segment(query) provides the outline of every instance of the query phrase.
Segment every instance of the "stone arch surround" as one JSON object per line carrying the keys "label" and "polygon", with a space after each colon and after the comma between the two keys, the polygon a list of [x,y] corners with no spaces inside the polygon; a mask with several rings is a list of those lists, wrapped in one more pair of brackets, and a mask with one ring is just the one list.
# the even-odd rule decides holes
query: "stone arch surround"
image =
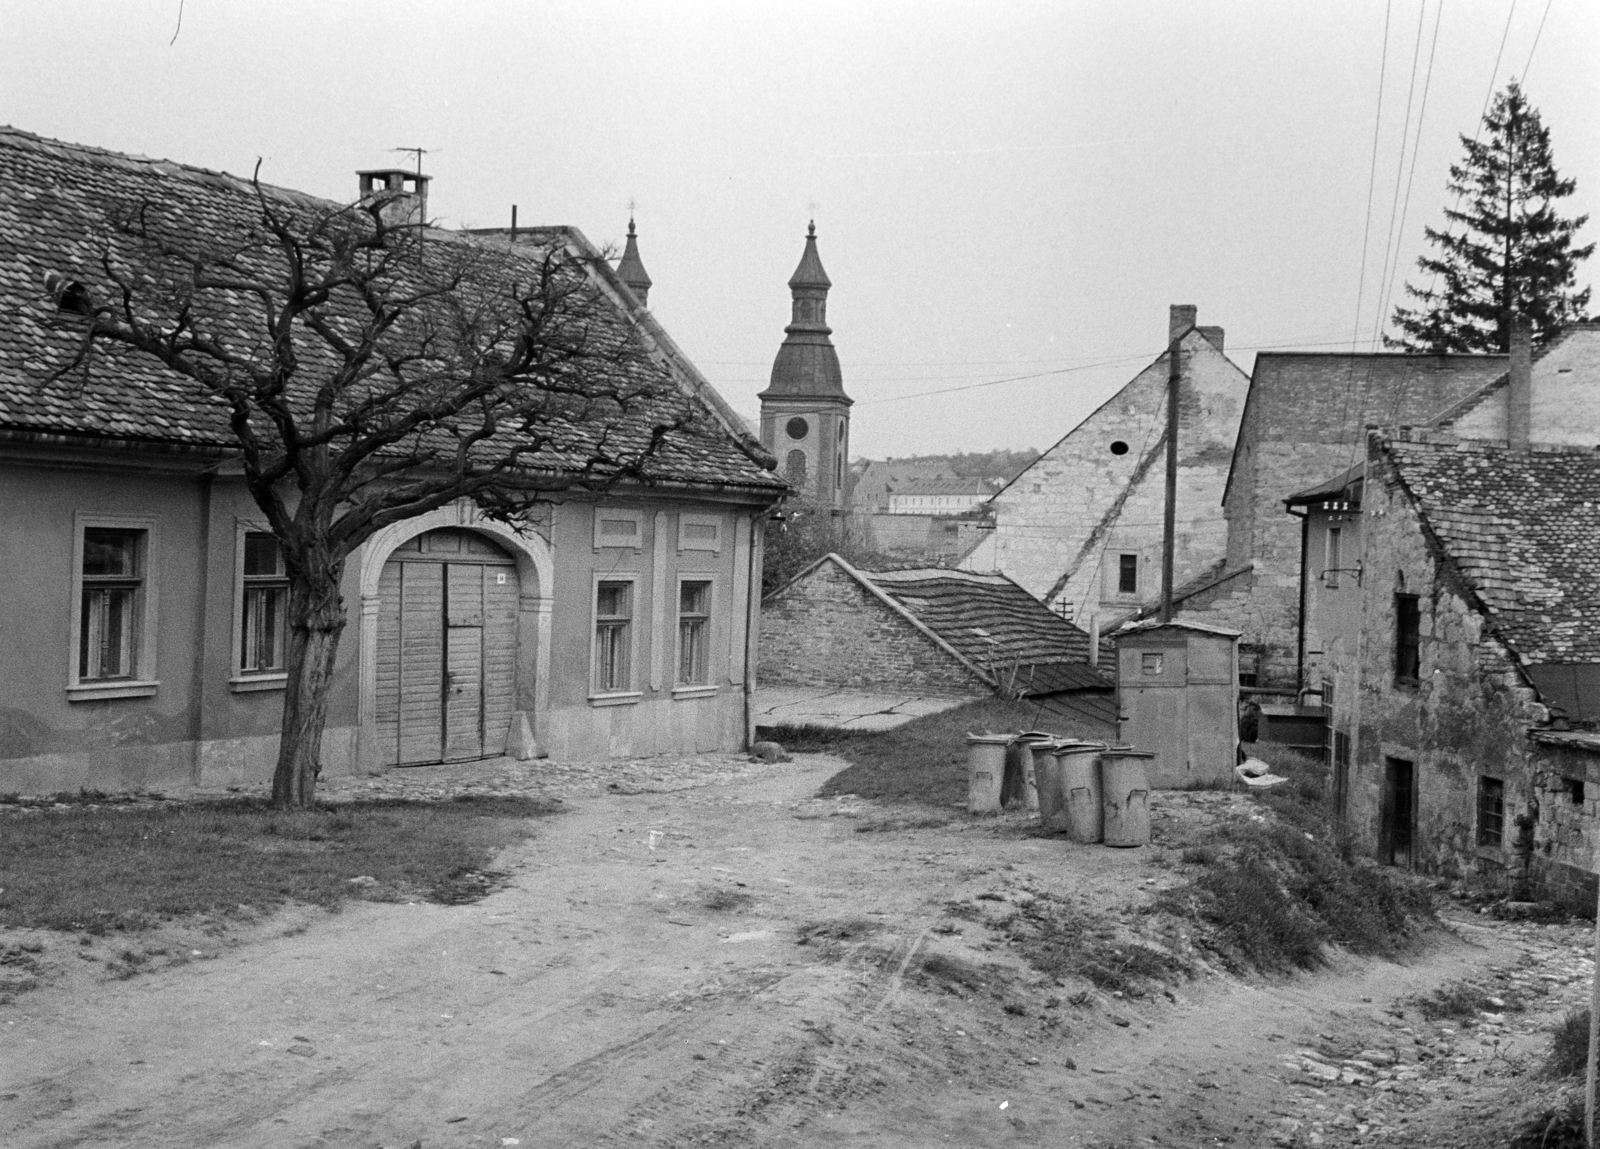
{"label": "stone arch surround", "polygon": [[[548,712],[552,604],[553,555],[550,543],[536,532],[520,534],[506,524],[484,518],[470,500],[459,500],[454,504],[396,523],[377,532],[362,548],[359,569],[360,614],[358,664],[358,764],[369,773],[383,769],[377,742],[376,721],[377,622],[380,606],[379,583],[383,568],[398,547],[418,535],[444,528],[466,529],[484,535],[506,550],[515,560],[519,579],[517,704],[507,744],[507,754],[522,761],[541,756],[535,733]],[[525,687],[524,674],[532,674],[532,691]]]}

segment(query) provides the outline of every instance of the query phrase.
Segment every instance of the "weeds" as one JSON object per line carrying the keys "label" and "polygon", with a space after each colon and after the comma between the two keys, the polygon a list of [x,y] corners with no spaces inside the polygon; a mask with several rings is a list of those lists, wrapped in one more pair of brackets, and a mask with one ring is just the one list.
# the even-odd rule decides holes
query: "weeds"
{"label": "weeds", "polygon": [[808,923],[800,926],[797,931],[796,944],[805,945],[816,943],[835,946],[841,943],[863,940],[881,928],[880,922],[864,918],[853,918]]}
{"label": "weeds", "polygon": [[8,823],[0,841],[0,872],[7,876],[0,894],[0,925],[96,933],[149,928],[167,918],[200,913],[234,915],[295,901],[333,907],[351,898],[375,900],[427,899],[451,904],[480,899],[504,878],[484,868],[495,852],[525,834],[522,820],[552,808],[535,800],[490,798],[464,803],[373,802],[289,812],[273,811],[257,800],[238,800],[142,807],[126,810],[55,809]]}
{"label": "weeds", "polygon": [[[1523,1002],[1515,998],[1492,998],[1480,987],[1465,981],[1449,983],[1429,994],[1415,998],[1412,1003],[1428,1021],[1474,1018],[1480,1012],[1520,1012],[1524,1007]],[[1587,1028],[1583,1036],[1585,1058],[1587,1050]]]}
{"label": "weeds", "polygon": [[[1003,918],[989,923],[1009,934],[1020,956],[1041,973],[1057,978],[1082,977],[1102,990],[1124,992],[1138,997],[1148,985],[1170,982],[1188,974],[1187,964],[1172,954],[1139,941],[1120,937],[1112,920],[1078,909],[1063,899],[1050,895],[1035,895]],[[946,907],[953,916],[973,916],[962,902]]]}
{"label": "weeds", "polygon": [[1587,1066],[1590,1031],[1590,1011],[1586,1008],[1569,1011],[1554,1033],[1550,1053],[1542,1069],[1547,1077],[1564,1078],[1583,1074]]}
{"label": "weeds", "polygon": [[1581,1097],[1562,1106],[1544,1111],[1521,1128],[1509,1144],[1508,1149],[1584,1149],[1586,1142],[1584,1127],[1584,1104]]}

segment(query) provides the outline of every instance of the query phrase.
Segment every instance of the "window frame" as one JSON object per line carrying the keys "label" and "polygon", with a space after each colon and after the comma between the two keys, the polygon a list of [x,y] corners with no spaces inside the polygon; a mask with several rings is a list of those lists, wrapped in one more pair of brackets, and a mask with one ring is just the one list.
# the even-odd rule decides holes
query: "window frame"
{"label": "window frame", "polygon": [[[65,689],[69,702],[154,696],[160,684],[155,675],[159,588],[156,572],[160,552],[158,522],[156,517],[79,511],[74,513],[71,569],[67,681]],[[133,652],[130,676],[111,679],[84,679],[79,671],[83,636],[84,558],[86,535],[89,530],[114,530],[141,534],[138,546],[134,620],[132,628]]]}
{"label": "window frame", "polygon": [[[630,572],[595,572],[590,597],[590,616],[589,701],[594,705],[615,705],[633,702],[642,697],[643,691],[637,688],[639,670],[638,637],[640,617],[640,575]],[[623,652],[626,662],[623,688],[602,688],[599,680],[600,628],[602,621],[599,598],[602,587],[607,584],[624,584],[628,589],[628,612],[626,616],[608,615],[606,619],[624,618],[626,639]]]}
{"label": "window frame", "polygon": [[[1394,680],[1398,685],[1420,685],[1421,654],[1420,629],[1421,615],[1419,595],[1400,592],[1394,594]],[[1407,627],[1407,612],[1411,626]]]}
{"label": "window frame", "polygon": [[[674,603],[673,684],[672,693],[675,698],[702,696],[716,693],[718,688],[714,666],[716,627],[717,580],[708,573],[684,572],[677,577]],[[705,610],[699,617],[703,624],[704,659],[703,682],[685,682],[681,677],[684,656],[683,637],[684,612],[682,608],[684,587],[689,584],[703,584],[706,592]]]}
{"label": "window frame", "polygon": [[[1118,598],[1135,598],[1139,596],[1143,561],[1140,552],[1130,552],[1118,550],[1116,554],[1116,561],[1111,572],[1114,583],[1114,596]],[[1124,590],[1124,574],[1127,573],[1125,560],[1132,559],[1132,590]]]}
{"label": "window frame", "polygon": [[[280,623],[282,651],[285,661],[283,669],[267,670],[248,670],[243,666],[244,654],[243,632],[247,593],[252,585],[246,578],[254,578],[257,586],[270,580],[261,576],[246,576],[245,569],[247,537],[252,534],[272,535],[270,529],[263,524],[252,522],[238,522],[236,526],[234,561],[233,600],[229,687],[235,693],[285,689],[288,677],[287,662],[288,632],[287,612],[288,602],[288,582],[286,573],[269,581],[282,583],[283,597],[283,617]],[[280,542],[279,557],[282,562]]]}
{"label": "window frame", "polygon": [[1503,850],[1505,843],[1505,780],[1489,775],[1479,775],[1476,799],[1475,844],[1483,849]]}

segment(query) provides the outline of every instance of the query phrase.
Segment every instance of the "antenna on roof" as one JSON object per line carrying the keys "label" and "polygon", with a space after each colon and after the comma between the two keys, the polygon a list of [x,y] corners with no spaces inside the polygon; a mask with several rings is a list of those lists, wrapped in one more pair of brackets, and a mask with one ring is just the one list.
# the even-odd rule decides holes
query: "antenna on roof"
{"label": "antenna on roof", "polygon": [[420,147],[405,147],[403,146],[389,149],[393,151],[405,153],[414,153],[416,157],[416,175],[422,176],[422,156],[425,154],[435,154],[436,149],[428,149]]}

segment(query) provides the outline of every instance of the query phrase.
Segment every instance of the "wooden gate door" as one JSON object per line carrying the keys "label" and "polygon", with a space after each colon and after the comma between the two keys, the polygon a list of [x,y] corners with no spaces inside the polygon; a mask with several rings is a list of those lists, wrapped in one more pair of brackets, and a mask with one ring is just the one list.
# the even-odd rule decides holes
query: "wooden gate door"
{"label": "wooden gate door", "polygon": [[490,757],[502,754],[514,704],[517,577],[512,559],[480,537],[464,530],[433,531],[398,549],[384,568],[380,582],[375,718],[387,765],[415,765]]}

